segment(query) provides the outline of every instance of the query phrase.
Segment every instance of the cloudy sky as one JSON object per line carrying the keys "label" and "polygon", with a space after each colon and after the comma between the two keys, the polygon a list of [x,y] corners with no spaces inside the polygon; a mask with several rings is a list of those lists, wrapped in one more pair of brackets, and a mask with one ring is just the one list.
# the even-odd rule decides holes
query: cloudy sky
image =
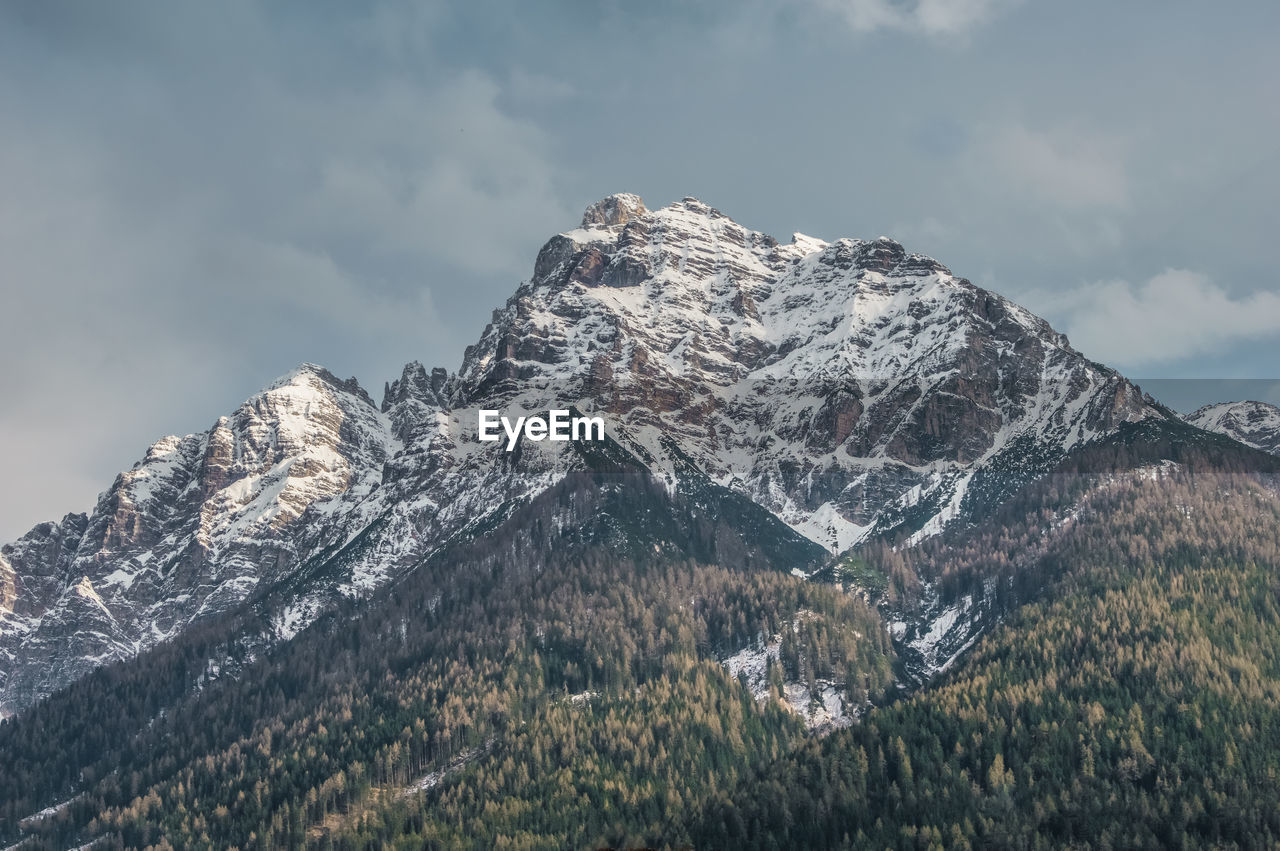
{"label": "cloudy sky", "polygon": [[271,378],[306,360],[358,378],[375,393],[411,358],[453,369],[490,314],[528,273],[547,236],[575,225],[586,203],[616,191],[638,192],[654,207],[694,194],[745,224],[786,239],[793,230],[829,238],[889,235],[1050,318],[1081,350],[1136,377],[1273,379],[1280,341],[1276,198],[1280,198],[1280,3],[999,0],[659,0],[624,2],[121,2],[15,0],[0,5],[0,468],[0,540],[11,540],[35,522],[90,508],[96,495],[159,435],[202,430]]}

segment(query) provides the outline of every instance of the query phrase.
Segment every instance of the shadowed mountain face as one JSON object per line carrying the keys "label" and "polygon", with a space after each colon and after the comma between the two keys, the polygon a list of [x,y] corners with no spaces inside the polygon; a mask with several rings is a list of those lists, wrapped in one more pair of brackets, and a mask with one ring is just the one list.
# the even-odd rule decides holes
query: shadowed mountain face
{"label": "shadowed mountain face", "polygon": [[478,409],[497,409],[516,417],[562,407],[604,418],[611,447],[632,466],[676,493],[704,492],[749,505],[803,545],[775,549],[775,568],[803,572],[871,537],[902,533],[912,545],[986,512],[1079,446],[1114,433],[1122,424],[1165,417],[1125,378],[1079,354],[1044,321],[889,239],[823,241],[796,234],[787,244],[746,228],[694,198],[651,212],[636,195],[614,195],[589,207],[579,228],[552,237],[538,254],[531,277],[497,312],[456,373],[409,364],[376,405],[359,386],[309,365],[288,374],[202,434],[161,439],[104,494],[92,512],[41,525],[0,552],[0,708],[11,713],[106,662],[122,659],[251,602],[258,620],[255,640],[265,645],[290,638],[334,603],[373,592],[460,538],[480,533],[568,476],[592,467],[576,445],[521,439],[515,451],[476,439]]}

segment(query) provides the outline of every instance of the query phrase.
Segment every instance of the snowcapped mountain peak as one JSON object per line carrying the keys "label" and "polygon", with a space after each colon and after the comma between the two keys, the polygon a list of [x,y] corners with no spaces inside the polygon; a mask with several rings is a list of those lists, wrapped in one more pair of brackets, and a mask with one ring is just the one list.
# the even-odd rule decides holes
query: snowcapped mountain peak
{"label": "snowcapped mountain peak", "polygon": [[910,492],[957,515],[969,476],[1004,453],[1027,455],[1033,441],[1043,463],[1126,422],[1155,415],[1131,383],[1079,355],[1043,320],[890,238],[818,240],[796,234],[788,245],[745,227],[701,201],[690,198],[630,217],[621,227],[569,231],[544,245],[532,277],[508,302],[465,356],[456,403],[519,397],[538,406],[566,404],[609,412],[618,431],[657,459],[671,440],[718,482],[741,489],[797,529],[835,551],[876,529],[886,505]]}
{"label": "snowcapped mountain peak", "polygon": [[805,254],[823,250],[829,244],[824,240],[798,232],[793,232],[791,238],[790,244]]}
{"label": "snowcapped mountain peak", "polygon": [[356,378],[340,379],[327,369],[319,365],[311,363],[304,363],[269,383],[258,395],[266,394],[278,390],[289,388],[310,388],[320,393],[337,392],[349,393],[372,405],[372,400]]}
{"label": "snowcapped mountain peak", "polygon": [[417,361],[413,361],[405,365],[400,378],[386,385],[381,409],[385,412],[395,405],[411,400],[416,400],[436,405],[442,405],[448,377],[447,371],[441,368],[434,368],[429,375],[424,365]]}
{"label": "snowcapped mountain peak", "polygon": [[410,441],[416,427],[427,420],[432,412],[448,407],[449,373],[443,368],[434,368],[429,374],[421,363],[414,361],[405,366],[400,378],[385,385],[381,411],[389,416],[394,434],[402,441]]}
{"label": "snowcapped mountain peak", "polygon": [[264,390],[269,390],[279,387],[302,383],[309,383],[315,379],[323,379],[332,375],[327,369],[317,364],[304,362],[268,383]]}
{"label": "snowcapped mountain peak", "polygon": [[1275,455],[1280,455],[1280,407],[1260,401],[1240,401],[1206,405],[1186,416],[1186,420],[1193,425],[1206,430],[1225,434],[1247,445]]}
{"label": "snowcapped mountain peak", "polygon": [[588,206],[580,227],[551,237],[538,254],[532,276],[497,310],[455,375],[411,361],[376,404],[359,384],[307,363],[272,382],[202,434],[162,438],[101,497],[93,513],[39,526],[0,552],[0,709],[21,707],[105,661],[127,657],[190,626],[271,594],[286,600],[270,617],[275,638],[290,637],[338,597],[370,592],[453,542],[601,460],[580,445],[521,439],[515,451],[477,439],[478,409],[500,409],[519,417],[567,407],[605,419],[611,460],[680,492],[719,488],[761,508],[812,542],[836,554],[878,532],[909,532],[911,544],[975,514],[1056,463],[1072,447],[1110,433],[1122,423],[1158,415],[1125,378],[1084,358],[1042,319],[887,237],[827,241],[797,234],[784,244],[691,197],[651,211],[638,196],[620,192]]}
{"label": "snowcapped mountain peak", "polygon": [[[999,320],[1066,350],[1066,339],[1024,309],[952,275],[947,267],[923,254],[909,253],[893,238],[820,240],[796,233],[786,245],[763,233],[749,230],[697,199],[687,199],[650,212],[640,206],[619,230],[581,229],[554,236],[541,250],[531,279],[496,315],[479,344],[468,349],[461,375],[467,385],[477,386],[493,375],[527,378],[540,371],[559,381],[611,359],[614,375],[637,375],[660,365],[667,373],[712,372],[725,379],[809,377],[819,374],[900,374],[916,330],[933,324],[937,346],[919,352],[922,357],[939,356],[968,346],[967,328]],[[625,365],[607,354],[626,350]],[[625,196],[612,196],[592,208]]]}
{"label": "snowcapped mountain peak", "polygon": [[[70,515],[60,524],[43,524],[3,551],[4,566],[0,568],[0,598],[9,610],[0,623],[0,659],[22,645],[25,661],[0,672],[0,703],[18,706],[105,662],[132,655],[197,620],[233,609],[261,583],[270,583],[297,564],[317,536],[315,525],[343,498],[358,500],[380,485],[383,465],[397,444],[390,423],[353,379],[344,381],[314,364],[305,364],[269,384],[203,433],[161,438],[100,497],[91,515]],[[60,648],[58,665],[48,666],[48,654],[62,645],[69,628],[90,648],[79,653]],[[2,589],[8,574],[21,576],[21,596],[14,602]]]}

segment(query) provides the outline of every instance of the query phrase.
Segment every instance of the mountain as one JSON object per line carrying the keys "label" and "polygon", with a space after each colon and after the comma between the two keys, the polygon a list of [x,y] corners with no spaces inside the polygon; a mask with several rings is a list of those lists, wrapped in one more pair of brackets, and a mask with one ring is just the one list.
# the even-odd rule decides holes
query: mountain
{"label": "mountain", "polygon": [[[886,238],[827,242],[797,234],[787,244],[743,227],[695,198],[650,212],[637,196],[620,193],[589,206],[579,228],[552,237],[538,254],[531,278],[498,310],[455,374],[410,363],[376,406],[358,385],[310,365],[288,374],[202,434],[164,438],[115,482],[91,513],[39,526],[0,553],[0,624],[0,706],[11,713],[105,662],[129,656],[252,599],[260,602],[259,642],[287,639],[342,597],[369,594],[455,539],[504,515],[584,465],[579,454],[554,443],[523,440],[514,454],[475,439],[478,409],[532,412],[564,407],[604,417],[617,449],[673,489],[716,488],[744,498],[829,554],[904,529],[917,541],[985,511],[1079,446],[1132,422],[1165,415],[1122,376],[1080,355],[1042,319]],[[824,560],[817,550],[780,567],[808,572]]]}
{"label": "mountain", "polygon": [[[375,402],[356,384],[309,365],[288,374],[202,434],[161,440],[85,514],[42,525],[0,552],[0,638],[5,718],[0,734],[0,839],[26,849],[81,847],[513,848],[747,846],[775,847],[1012,846],[1035,834],[1055,845],[1171,845],[1180,831],[1198,844],[1248,846],[1274,842],[1276,646],[1273,574],[1279,566],[1280,459],[1177,417],[1116,372],[1085,358],[1041,319],[889,240],[772,240],[692,198],[651,212],[636,195],[614,195],[588,208],[579,227],[554,236],[454,372],[411,362]],[[519,416],[563,410],[604,420],[604,439],[479,441],[480,410]]]}
{"label": "mountain", "polygon": [[1274,455],[1280,455],[1280,408],[1267,403],[1254,401],[1235,402],[1206,405],[1187,415],[1186,420],[1199,428],[1227,435],[1240,442]]}

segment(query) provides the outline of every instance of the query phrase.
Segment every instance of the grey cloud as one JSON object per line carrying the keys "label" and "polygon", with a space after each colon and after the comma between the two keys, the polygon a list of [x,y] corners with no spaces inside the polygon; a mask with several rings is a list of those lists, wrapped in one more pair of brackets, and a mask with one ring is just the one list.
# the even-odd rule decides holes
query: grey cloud
{"label": "grey cloud", "polygon": [[[1242,1],[1229,16],[1206,4],[1025,3],[978,0],[820,0],[627,4],[390,1],[341,4],[135,0],[111,5],[44,0],[0,5],[0,399],[0,473],[12,484],[0,498],[0,540],[90,502],[160,434],[201,429],[261,384],[305,360],[378,386],[410,358],[450,366],[529,269],[543,239],[575,223],[583,205],[611,191],[638,191],[654,206],[694,193],[748,225],[784,236],[797,230],[825,237],[889,235],[1048,315],[1090,355],[1159,374],[1187,368],[1186,350],[1223,375],[1253,373],[1275,360],[1277,340],[1259,326],[1277,292],[1273,205],[1280,188],[1280,113],[1270,106],[1280,71],[1272,35],[1280,26],[1280,5]],[[1166,269],[1198,270],[1189,277],[1151,287]],[[1170,294],[1202,327],[1161,305]]]}
{"label": "grey cloud", "polygon": [[1001,181],[1011,185],[1038,204],[1052,208],[1125,208],[1129,202],[1130,190],[1124,142],[1108,134],[1071,128],[1041,131],[1015,125],[983,129],[977,149],[982,161],[973,165],[985,173],[1001,172]]}
{"label": "grey cloud", "polygon": [[861,33],[884,29],[897,30],[933,36],[952,36],[963,35],[1016,5],[1019,0],[815,0],[818,6],[841,17],[853,31]]}
{"label": "grey cloud", "polygon": [[[4,280],[0,430],[6,447],[0,465],[6,481],[24,483],[0,494],[0,538],[11,539],[39,520],[90,507],[95,494],[161,433],[200,430],[271,377],[307,359],[359,374],[375,388],[412,356],[453,365],[475,328],[456,320],[462,314],[475,322],[513,288],[549,227],[559,229],[568,216],[556,197],[544,133],[499,107],[500,87],[487,73],[463,68],[418,77],[390,71],[334,87],[330,81],[293,81],[262,53],[279,46],[251,5],[244,6],[255,35],[243,42],[214,28],[202,46],[225,76],[217,84],[187,65],[166,37],[192,36],[178,21],[151,20],[150,31],[123,30],[130,50],[72,16],[49,14],[24,24],[35,33],[25,49],[55,57],[74,46],[74,74],[29,60],[42,76],[39,87],[0,82],[0,181],[6,196],[0,211],[0,273]],[[458,310],[467,293],[484,307]]]}

